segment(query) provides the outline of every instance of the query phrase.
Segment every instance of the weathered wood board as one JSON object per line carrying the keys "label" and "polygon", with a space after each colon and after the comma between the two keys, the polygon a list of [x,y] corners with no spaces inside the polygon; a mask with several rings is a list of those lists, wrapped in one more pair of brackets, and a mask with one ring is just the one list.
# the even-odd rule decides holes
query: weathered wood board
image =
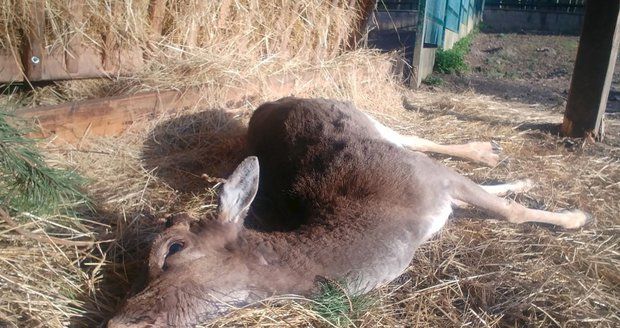
{"label": "weathered wood board", "polygon": [[[165,113],[179,112],[192,107],[200,107],[203,93],[200,89],[189,89],[182,91],[174,91],[152,92],[126,96],[120,96],[95,99],[50,106],[45,106],[17,111],[16,116],[23,118],[33,120],[40,129],[33,136],[42,137],[57,136],[64,141],[73,142],[79,141],[88,136],[117,136],[135,123],[155,118]],[[301,86],[306,85],[311,81],[314,86],[322,81],[319,73],[309,73],[297,78],[289,77],[272,77],[261,83],[249,83],[244,86],[228,88],[224,96],[225,101],[229,103],[238,102],[258,94],[261,90],[266,91],[275,99],[289,95]]]}

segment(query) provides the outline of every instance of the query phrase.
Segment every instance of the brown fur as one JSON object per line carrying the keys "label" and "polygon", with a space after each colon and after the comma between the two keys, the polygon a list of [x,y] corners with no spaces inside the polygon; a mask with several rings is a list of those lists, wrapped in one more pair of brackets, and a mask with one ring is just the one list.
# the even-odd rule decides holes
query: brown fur
{"label": "brown fur", "polygon": [[[251,118],[247,137],[250,148],[260,163],[260,185],[255,178],[258,173],[258,163],[252,158],[246,159],[232,175],[222,194],[220,208],[224,208],[216,221],[192,221],[189,217],[181,215],[174,218],[170,228],[163,233],[154,244],[150,260],[150,282],[145,290],[129,300],[118,316],[109,322],[109,327],[186,326],[221,315],[229,309],[224,304],[243,305],[277,294],[291,293],[312,295],[317,278],[345,280],[350,293],[364,293],[397,277],[408,265],[416,248],[440,228],[449,213],[444,210],[460,193],[474,204],[482,194],[489,210],[501,213],[505,202],[487,195],[480,187],[420,153],[410,151],[384,140],[369,118],[348,103],[326,100],[286,98],[260,106]],[[183,244],[183,250],[167,256],[174,242]],[[251,213],[245,220],[245,212],[258,188]]]}

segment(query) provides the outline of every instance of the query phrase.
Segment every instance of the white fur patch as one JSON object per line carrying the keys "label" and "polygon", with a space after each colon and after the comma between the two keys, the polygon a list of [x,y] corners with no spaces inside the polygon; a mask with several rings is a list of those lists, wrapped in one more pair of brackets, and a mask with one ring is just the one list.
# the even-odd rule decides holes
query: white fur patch
{"label": "white fur patch", "polygon": [[435,212],[428,215],[426,218],[430,224],[426,233],[426,239],[430,238],[436,233],[441,230],[447,221],[449,217],[452,212],[451,199],[443,202],[441,206],[437,208]]}
{"label": "white fur patch", "polygon": [[397,132],[383,125],[375,119],[368,114],[364,113],[369,119],[377,130],[383,139],[399,147],[404,147],[402,136]]}

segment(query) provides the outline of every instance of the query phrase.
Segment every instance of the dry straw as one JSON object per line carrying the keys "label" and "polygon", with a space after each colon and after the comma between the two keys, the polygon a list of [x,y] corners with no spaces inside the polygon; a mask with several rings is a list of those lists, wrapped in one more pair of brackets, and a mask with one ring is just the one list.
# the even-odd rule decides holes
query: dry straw
{"label": "dry straw", "polygon": [[[497,168],[481,168],[477,165],[444,158],[445,162],[482,183],[529,177],[540,185],[518,200],[531,206],[557,210],[577,207],[591,212],[597,220],[595,224],[576,232],[565,232],[549,227],[531,225],[517,226],[495,221],[480,221],[484,216],[478,212],[461,212],[438,237],[419,250],[411,267],[399,280],[376,293],[377,302],[363,318],[353,321],[360,326],[394,326],[414,322],[421,326],[487,326],[530,325],[553,326],[557,322],[564,326],[612,326],[617,323],[618,243],[618,186],[620,167],[617,149],[591,146],[567,148],[564,141],[539,129],[547,124],[558,123],[562,117],[520,104],[499,102],[473,94],[456,95],[418,92],[406,98],[408,111],[391,102],[390,106],[364,107],[403,133],[421,132],[425,135],[448,142],[459,142],[475,139],[500,141],[508,160]],[[135,177],[130,185],[120,186],[104,180],[100,165],[110,165],[110,160],[94,161],[91,153],[75,163],[105,163],[81,169],[94,175],[113,191],[120,188],[159,213],[184,210],[209,215],[213,213],[214,191],[196,176],[200,172],[216,177],[226,176],[243,155],[241,136],[246,115],[242,108],[235,115],[219,112],[188,114],[158,123],[154,134],[146,138],[137,133],[121,148],[135,160],[114,171],[140,173],[142,184]],[[325,326],[330,325],[310,311],[309,301],[296,300],[240,310],[217,322],[216,326],[290,323],[294,326],[314,325]],[[361,89],[367,96],[381,97],[377,90]],[[125,248],[131,249],[137,240],[127,237]],[[149,174],[154,162],[159,170],[154,176]],[[199,186],[187,186],[188,182],[202,184],[203,192]],[[138,211],[129,217],[139,218],[143,211]],[[132,211],[116,209],[112,213],[127,213]],[[118,204],[117,196],[107,196]],[[142,174],[134,169],[143,166]],[[246,113],[255,105],[249,104]],[[148,147],[139,142],[145,139]]]}
{"label": "dry straw", "polygon": [[[409,92],[401,88],[390,74],[389,56],[363,50],[342,54],[338,52],[348,39],[353,15],[346,1],[284,1],[266,5],[262,1],[169,1],[163,25],[164,37],[154,40],[145,27],[146,1],[84,1],[92,20],[79,30],[99,44],[102,31],[113,25],[116,40],[134,43],[146,42],[147,62],[139,74],[107,81],[72,81],[45,88],[24,100],[13,94],[11,102],[51,103],[65,100],[201,84],[206,96],[194,109],[137,123],[119,138],[87,138],[78,145],[63,144],[62,140],[43,145],[53,165],[61,164],[75,169],[91,180],[88,191],[97,206],[97,213],[85,212],[70,226],[65,216],[36,217],[25,212],[14,218],[21,228],[39,236],[96,241],[94,247],[86,248],[35,240],[0,222],[0,326],[97,326],[113,313],[141,275],[150,241],[163,227],[163,215],[181,210],[208,217],[214,215],[218,178],[226,177],[244,155],[244,127],[254,107],[272,97],[260,84],[269,74],[318,72],[324,82],[297,86],[293,93],[303,96],[323,96],[350,100],[396,130],[450,143],[474,140],[496,140],[502,145],[506,161],[492,169],[446,157],[437,158],[481,184],[528,177],[539,185],[524,195],[512,197],[530,206],[549,209],[578,208],[591,212],[597,221],[583,229],[571,232],[540,225],[512,225],[474,211],[460,211],[441,233],[418,250],[410,267],[398,280],[370,295],[375,300],[364,314],[346,321],[361,327],[506,327],[510,326],[611,327],[619,326],[620,244],[620,153],[618,148],[575,143],[552,134],[562,115],[541,106],[501,101],[471,93]],[[313,309],[313,301],[296,297],[283,297],[238,310],[217,321],[212,326],[332,326]],[[256,96],[230,106],[224,103],[226,87],[251,80],[258,86]],[[28,2],[5,0],[0,10],[7,29],[7,20],[25,19],[16,12]],[[61,47],[68,33],[62,28],[46,32]],[[227,24],[219,25],[223,3],[228,3]],[[46,10],[62,7],[67,1],[46,1]],[[8,37],[1,33],[3,47],[21,32],[12,31]],[[184,26],[200,26],[197,37],[190,36]],[[120,16],[107,9],[113,4],[125,9]],[[193,10],[198,2],[205,11]],[[618,127],[617,120],[607,125]]]}
{"label": "dry straw", "polygon": [[[142,67],[121,67],[135,73],[128,77],[114,77],[112,84],[100,81],[95,89],[92,82],[89,89],[69,87],[48,88],[31,97],[32,104],[46,104],[119,93],[126,94],[145,90],[174,89],[198,85],[234,87],[244,85],[249,81],[259,83],[271,75],[301,74],[305,71],[323,67],[337,61],[343,50],[350,46],[351,37],[359,20],[359,5],[356,0],[330,1],[321,0],[301,1],[287,1],[233,0],[211,1],[87,0],[83,1],[65,0],[4,0],[0,9],[0,51],[18,56],[18,48],[24,41],[33,24],[31,11],[36,6],[44,2],[45,18],[45,47],[48,52],[65,51],[72,55],[71,41],[78,38],[84,47],[92,48],[105,56],[110,50],[121,49],[129,51],[142,58]],[[151,5],[158,2],[165,5],[157,15]]]}
{"label": "dry straw", "polygon": [[[477,211],[460,211],[440,234],[418,250],[410,268],[396,281],[373,294],[374,303],[363,316],[351,318],[353,324],[364,327],[418,326],[423,327],[501,327],[512,326],[613,327],[619,323],[617,286],[620,281],[618,249],[620,228],[618,224],[620,161],[617,148],[572,144],[540,129],[552,123],[559,123],[561,115],[517,103],[507,103],[470,93],[460,94],[419,92],[405,95],[405,108],[397,100],[381,105],[372,101],[385,95],[388,89],[371,84],[356,86],[367,97],[356,99],[365,109],[402,133],[416,133],[447,142],[461,142],[469,140],[497,140],[502,146],[507,160],[493,169],[444,157],[438,158],[481,184],[527,177],[537,182],[537,186],[526,194],[514,197],[530,206],[555,210],[581,208],[592,213],[597,221],[579,231],[564,231],[552,227],[526,224],[518,226],[494,220]],[[48,146],[49,153],[92,179],[90,191],[99,206],[98,213],[84,216],[83,223],[90,233],[86,237],[115,241],[101,243],[91,250],[46,243],[36,243],[7,230],[2,233],[3,286],[0,290],[4,320],[20,326],[44,322],[52,326],[72,324],[93,325],[108,317],[138,277],[149,242],[162,227],[161,220],[166,213],[186,211],[199,215],[213,216],[215,209],[217,178],[225,177],[244,155],[243,138],[245,122],[256,103],[249,103],[236,109],[209,110],[209,105],[139,125],[120,138],[87,140],[80,148],[69,145]],[[280,298],[235,311],[216,322],[212,326],[331,326],[330,321],[313,311],[313,301],[300,298]],[[50,229],[51,218],[31,218],[43,229],[28,225],[30,231],[51,231],[85,239],[84,233]]]}

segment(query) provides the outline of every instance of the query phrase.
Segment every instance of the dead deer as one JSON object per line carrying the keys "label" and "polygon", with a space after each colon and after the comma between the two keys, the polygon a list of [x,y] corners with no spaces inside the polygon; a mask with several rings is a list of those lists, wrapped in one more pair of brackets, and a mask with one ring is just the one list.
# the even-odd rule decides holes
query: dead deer
{"label": "dead deer", "polygon": [[543,222],[570,229],[582,227],[589,217],[579,209],[560,213],[531,209],[495,195],[528,187],[528,181],[492,186],[480,186],[421,153],[408,149],[418,138],[400,135],[344,102],[316,99],[285,98],[259,106],[250,120],[247,141],[254,155],[242,160],[220,191],[217,218],[195,220],[185,214],[177,214],[168,220],[169,227],[154,241],[149,260],[149,283],[143,291],[130,298],[115,317],[109,321],[108,327],[146,327],[187,326],[207,322],[231,310],[279,294],[313,295],[317,278],[341,281],[350,294],[365,293],[398,277],[408,266],[417,247],[441,229],[452,212],[452,206],[473,205],[514,223]]}

